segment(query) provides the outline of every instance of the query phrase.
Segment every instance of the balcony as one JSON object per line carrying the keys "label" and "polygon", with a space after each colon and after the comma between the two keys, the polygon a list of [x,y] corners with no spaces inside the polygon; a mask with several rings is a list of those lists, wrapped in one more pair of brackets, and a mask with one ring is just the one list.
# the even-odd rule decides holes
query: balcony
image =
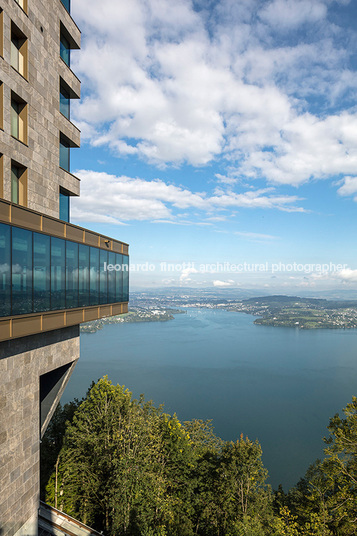
{"label": "balcony", "polygon": [[[0,199],[0,341],[43,332],[109,316],[127,312],[129,277],[129,268],[128,245],[72,224],[45,215]],[[106,270],[107,265],[113,265],[116,269]]]}

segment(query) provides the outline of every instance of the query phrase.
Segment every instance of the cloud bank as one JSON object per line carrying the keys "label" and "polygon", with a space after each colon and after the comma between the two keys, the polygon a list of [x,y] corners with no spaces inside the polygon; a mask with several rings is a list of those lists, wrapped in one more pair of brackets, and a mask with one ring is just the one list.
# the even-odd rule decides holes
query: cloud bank
{"label": "cloud bank", "polygon": [[[124,224],[128,221],[137,220],[165,221],[169,223],[175,223],[179,217],[181,211],[188,209],[196,209],[203,217],[207,215],[213,221],[222,219],[212,215],[221,211],[228,211],[240,208],[249,208],[274,209],[291,212],[302,212],[302,208],[296,204],[299,200],[298,196],[276,195],[274,188],[250,190],[239,193],[228,193],[217,188],[213,195],[209,195],[204,192],[194,192],[186,188],[167,183],[159,179],[150,181],[145,179],[111,175],[104,172],[82,170],[75,173],[81,180],[81,199],[73,198],[71,214],[73,219],[77,221],[94,221],[106,223]],[[271,236],[243,232],[237,234],[254,239],[275,239]],[[210,225],[209,221],[203,224]]]}
{"label": "cloud bank", "polygon": [[[185,163],[200,167],[219,160],[226,162],[226,184],[242,176],[248,179],[261,178],[271,183],[297,186],[310,180],[355,174],[357,167],[357,114],[355,106],[357,79],[349,61],[357,40],[354,33],[339,28],[334,19],[332,11],[349,2],[326,0],[220,0],[208,9],[210,3],[199,0],[102,0],[100,6],[93,0],[74,0],[73,13],[84,33],[82,52],[74,60],[74,69],[83,80],[85,91],[82,101],[75,109],[75,117],[86,139],[94,146],[107,146],[118,156],[136,156],[160,167]],[[164,218],[169,215],[159,199],[157,208]],[[208,202],[191,193],[199,206]],[[188,194],[175,192],[183,200]],[[172,189],[157,185],[169,194]],[[147,209],[143,206],[138,211],[144,215]]]}

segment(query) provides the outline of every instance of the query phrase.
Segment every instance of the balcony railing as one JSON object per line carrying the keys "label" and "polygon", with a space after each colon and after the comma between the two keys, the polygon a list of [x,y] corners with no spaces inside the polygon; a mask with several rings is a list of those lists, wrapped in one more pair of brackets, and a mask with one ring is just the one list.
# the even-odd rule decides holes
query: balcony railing
{"label": "balcony railing", "polygon": [[[1,200],[0,205],[0,340],[46,330],[58,328],[105,316],[126,312],[129,295],[129,261],[127,244],[114,240],[62,221]],[[13,329],[17,325],[26,326],[25,318],[31,319],[31,332]],[[112,265],[116,269],[107,270],[107,265]],[[33,322],[38,317],[39,323]]]}

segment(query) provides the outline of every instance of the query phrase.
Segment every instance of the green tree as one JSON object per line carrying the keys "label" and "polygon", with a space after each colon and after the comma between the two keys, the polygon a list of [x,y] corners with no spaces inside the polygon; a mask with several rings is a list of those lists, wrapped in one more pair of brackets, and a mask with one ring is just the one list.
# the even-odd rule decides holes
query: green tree
{"label": "green tree", "polygon": [[253,442],[243,435],[235,442],[228,442],[223,446],[218,470],[222,518],[221,522],[224,534],[228,535],[252,534],[252,536],[259,533],[264,534],[264,525],[271,513],[271,504],[272,500],[270,490],[266,485],[268,474],[262,463],[262,449],[257,440]]}
{"label": "green tree", "polygon": [[73,421],[67,428],[60,459],[56,487],[54,474],[47,487],[47,500],[53,504],[57,500],[65,511],[100,530],[105,530],[107,534],[128,534],[146,530],[150,526],[160,526],[161,520],[167,513],[167,505],[164,497],[166,484],[163,475],[162,462],[163,458],[160,431],[161,410],[155,409],[151,403],[133,400],[130,392],[119,385],[115,386],[105,377],[94,384],[73,417]]}
{"label": "green tree", "polygon": [[59,403],[54,413],[41,442],[41,448],[40,452],[41,456],[41,460],[40,465],[41,469],[40,474],[40,495],[42,500],[45,500],[46,486],[49,479],[56,466],[58,467],[59,459],[59,454],[62,448],[65,431],[67,424],[71,422],[74,414],[80,403],[80,402],[77,398],[73,401],[68,403],[63,406]]}
{"label": "green tree", "polygon": [[345,417],[341,418],[338,413],[331,419],[328,428],[330,436],[324,439],[327,446],[325,450],[326,457],[323,463],[323,468],[325,472],[334,483],[333,490],[329,502],[330,515],[332,516],[332,527],[336,534],[353,535],[357,534],[357,397],[353,397],[351,402],[343,410]]}

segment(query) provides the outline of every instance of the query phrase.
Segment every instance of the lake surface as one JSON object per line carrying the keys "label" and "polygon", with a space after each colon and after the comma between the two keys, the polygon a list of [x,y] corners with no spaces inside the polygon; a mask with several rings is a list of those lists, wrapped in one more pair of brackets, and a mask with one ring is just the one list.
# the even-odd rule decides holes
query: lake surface
{"label": "lake surface", "polygon": [[322,437],[326,435],[329,418],[346,406],[357,393],[357,330],[310,330],[257,326],[253,324],[254,317],[240,313],[201,309],[188,309],[187,314],[178,314],[174,320],[161,323],[128,323],[107,325],[95,334],[81,334],[81,357],[62,398],[62,403],[84,395],[91,382],[107,374],[112,382],[127,386],[136,398],[142,393],[156,404],[164,403],[166,413],[177,413],[180,420],[201,419],[213,419],[216,434],[226,440],[235,440],[242,433],[253,440],[258,439],[262,446],[264,464],[268,469],[272,486],[276,488],[281,482],[286,490],[297,482],[312,462],[323,455]]}

